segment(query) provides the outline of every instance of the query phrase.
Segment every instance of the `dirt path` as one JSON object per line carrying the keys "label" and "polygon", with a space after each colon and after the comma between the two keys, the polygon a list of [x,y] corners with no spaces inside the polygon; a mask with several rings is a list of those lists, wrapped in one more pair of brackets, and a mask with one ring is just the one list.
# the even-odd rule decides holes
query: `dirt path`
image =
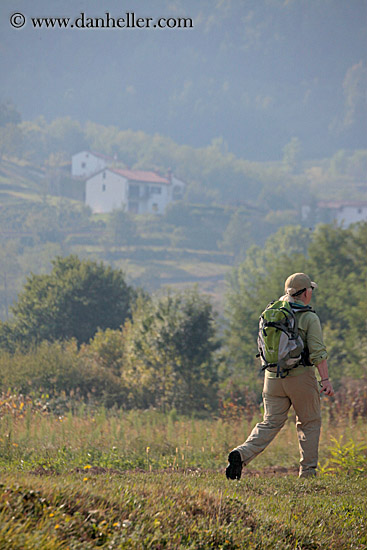
{"label": "dirt path", "polygon": [[[112,468],[107,468],[99,466],[92,466],[87,470],[81,467],[72,468],[68,473],[73,474],[106,475],[122,475],[134,473],[145,474],[153,473],[155,474],[159,473],[169,475],[179,474],[200,476],[209,473],[222,473],[224,476],[225,469],[216,470],[212,469],[188,468],[170,468],[153,470],[150,472],[144,469],[138,468],[127,470],[120,470]],[[286,476],[298,476],[298,468],[288,468],[276,465],[274,466],[269,466],[262,469],[252,469],[244,468],[242,472],[242,476],[261,477]],[[29,472],[30,474],[40,476],[56,476],[61,475],[59,472],[39,466],[39,467]]]}

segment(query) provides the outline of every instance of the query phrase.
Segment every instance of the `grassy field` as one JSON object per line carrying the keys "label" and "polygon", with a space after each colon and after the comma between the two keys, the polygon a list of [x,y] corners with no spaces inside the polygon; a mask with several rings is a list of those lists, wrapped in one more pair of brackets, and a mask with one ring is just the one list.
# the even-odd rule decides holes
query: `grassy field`
{"label": "grassy field", "polygon": [[32,474],[4,475],[0,495],[0,549],[32,549],[153,548],[230,549],[234,548],[283,549],[363,549],[367,546],[366,507],[367,479],[342,475],[321,477],[315,480],[300,481],[294,476],[278,477],[246,476],[239,482],[230,483],[217,473],[200,471],[143,473],[139,472],[114,473],[85,470],[55,476],[39,476]]}
{"label": "grassy field", "polygon": [[240,481],[230,482],[223,476],[228,450],[244,439],[253,423],[250,419],[235,423],[217,419],[205,420],[178,418],[174,412],[165,415],[152,411],[107,414],[103,409],[88,411],[84,408],[61,417],[51,414],[42,404],[19,399],[8,399],[0,404],[1,417],[0,428],[0,549],[140,549],[144,548],[197,549],[273,548],[284,549],[367,549],[367,471],[364,444],[367,439],[367,424],[361,420],[329,424],[325,418],[320,448],[321,474],[315,479],[299,480],[297,476],[298,452],[294,422],[292,416],[280,434],[264,453],[246,469]]}

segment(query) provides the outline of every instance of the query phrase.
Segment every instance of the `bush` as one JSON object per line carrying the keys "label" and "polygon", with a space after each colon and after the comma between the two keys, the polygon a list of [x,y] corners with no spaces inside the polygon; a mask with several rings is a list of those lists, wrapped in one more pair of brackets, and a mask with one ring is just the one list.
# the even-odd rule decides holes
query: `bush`
{"label": "bush", "polygon": [[24,395],[35,394],[47,394],[50,398],[57,398],[63,393],[68,396],[76,395],[82,400],[104,405],[108,407],[124,405],[125,393],[121,383],[121,379],[109,368],[102,365],[92,359],[83,349],[78,351],[77,341],[73,340],[68,342],[58,342],[50,343],[46,341],[42,342],[37,348],[33,348],[24,353],[18,350],[11,354],[6,352],[0,356],[0,390],[6,392],[9,388]]}

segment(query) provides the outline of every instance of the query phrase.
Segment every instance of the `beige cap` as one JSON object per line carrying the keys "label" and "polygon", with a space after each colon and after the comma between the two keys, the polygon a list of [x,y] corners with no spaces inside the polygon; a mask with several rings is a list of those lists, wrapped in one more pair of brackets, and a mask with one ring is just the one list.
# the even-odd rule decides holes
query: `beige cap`
{"label": "beige cap", "polygon": [[318,285],[312,281],[310,277],[304,273],[295,273],[290,275],[285,282],[285,293],[291,296],[295,295],[295,294],[308,288],[317,288]]}

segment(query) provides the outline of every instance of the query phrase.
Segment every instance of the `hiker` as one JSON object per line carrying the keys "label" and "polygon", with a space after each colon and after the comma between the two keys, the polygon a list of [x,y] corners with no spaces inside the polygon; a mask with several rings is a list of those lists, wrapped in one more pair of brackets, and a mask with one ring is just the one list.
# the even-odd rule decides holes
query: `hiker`
{"label": "hiker", "polygon": [[[240,479],[242,467],[246,465],[265,449],[284,425],[287,420],[289,410],[292,404],[296,414],[296,424],[300,453],[300,461],[299,478],[315,476],[318,460],[318,448],[321,424],[320,401],[320,392],[315,374],[315,365],[321,377],[321,392],[333,397],[334,391],[328,375],[327,354],[323,339],[319,318],[309,305],[314,289],[318,287],[307,274],[295,273],[287,278],[285,285],[285,295],[279,299],[283,304],[282,310],[288,315],[287,307],[293,311],[303,349],[302,361],[280,373],[279,364],[264,367],[265,371],[263,394],[264,416],[263,421],[257,424],[245,442],[230,452],[228,459],[229,463],[226,469],[226,476],[230,479]],[[268,365],[264,357],[263,364]]]}

